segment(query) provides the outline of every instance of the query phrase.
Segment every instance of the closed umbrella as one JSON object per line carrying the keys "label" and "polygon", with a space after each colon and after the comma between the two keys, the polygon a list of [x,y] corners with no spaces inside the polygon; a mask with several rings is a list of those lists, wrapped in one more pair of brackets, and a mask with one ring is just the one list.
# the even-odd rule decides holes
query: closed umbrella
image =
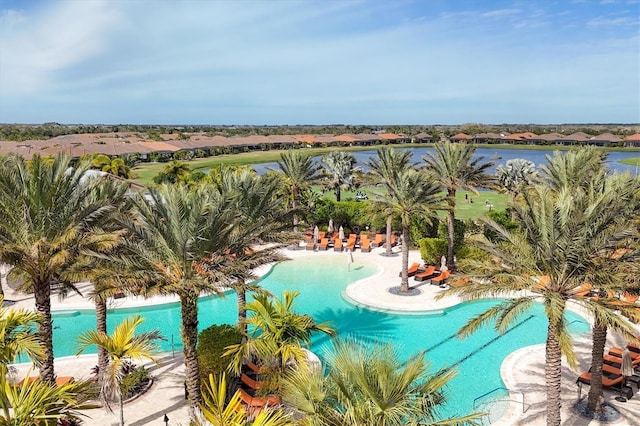
{"label": "closed umbrella", "polygon": [[339,239],[344,240],[345,238],[344,230],[342,226],[340,226],[339,229]]}
{"label": "closed umbrella", "polygon": [[317,225],[315,225],[313,233],[315,243],[316,242],[318,242],[319,238],[319,230]]}
{"label": "closed umbrella", "polygon": [[627,378],[633,375],[634,371],[630,354],[628,349],[626,347],[622,353],[622,361],[620,369],[620,373],[624,378],[623,382],[621,386],[620,391],[621,395],[615,399],[621,402],[628,401],[622,396],[623,390],[626,385]]}
{"label": "closed umbrella", "polygon": [[329,219],[328,229],[327,230],[330,235],[332,235],[334,231],[334,227],[333,220],[331,219]]}

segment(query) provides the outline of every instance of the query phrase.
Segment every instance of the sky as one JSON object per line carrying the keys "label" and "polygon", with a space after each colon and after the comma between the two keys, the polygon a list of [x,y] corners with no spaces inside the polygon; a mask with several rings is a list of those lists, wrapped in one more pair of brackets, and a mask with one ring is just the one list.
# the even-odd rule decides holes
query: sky
{"label": "sky", "polygon": [[0,0],[0,123],[131,124],[287,125],[306,124],[388,124],[539,123],[640,123],[640,2],[636,0],[529,0],[515,1],[425,0],[319,1],[95,0]]}

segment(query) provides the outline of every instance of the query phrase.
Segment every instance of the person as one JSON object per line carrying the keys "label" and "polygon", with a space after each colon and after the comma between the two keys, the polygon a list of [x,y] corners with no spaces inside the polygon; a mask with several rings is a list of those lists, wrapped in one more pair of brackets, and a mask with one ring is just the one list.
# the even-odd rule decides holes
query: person
{"label": "person", "polygon": [[465,193],[465,201],[469,201],[468,200],[469,196],[468,198],[468,193]]}

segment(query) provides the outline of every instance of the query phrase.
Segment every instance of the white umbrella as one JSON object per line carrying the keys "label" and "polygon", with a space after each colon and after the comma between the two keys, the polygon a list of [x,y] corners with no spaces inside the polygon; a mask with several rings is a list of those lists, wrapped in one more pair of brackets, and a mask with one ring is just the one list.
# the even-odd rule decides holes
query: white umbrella
{"label": "white umbrella", "polygon": [[318,242],[319,238],[319,230],[317,225],[315,225],[313,233],[315,243],[316,242]]}
{"label": "white umbrella", "polygon": [[441,258],[441,265],[440,270],[443,271],[444,271],[448,269],[446,265],[446,257],[443,255]]}
{"label": "white umbrella", "polygon": [[327,231],[330,235],[331,234],[334,232],[334,227],[333,220],[331,219],[329,219],[329,222]]}
{"label": "white umbrella", "polygon": [[344,240],[345,238],[344,230],[342,226],[340,226],[339,229],[339,239]]}
{"label": "white umbrella", "polygon": [[620,369],[620,374],[624,377],[623,382],[620,389],[620,396],[615,398],[618,402],[626,402],[626,398],[622,397],[624,387],[626,386],[627,378],[633,375],[634,371],[630,354],[628,349],[626,347],[622,353],[622,361]]}

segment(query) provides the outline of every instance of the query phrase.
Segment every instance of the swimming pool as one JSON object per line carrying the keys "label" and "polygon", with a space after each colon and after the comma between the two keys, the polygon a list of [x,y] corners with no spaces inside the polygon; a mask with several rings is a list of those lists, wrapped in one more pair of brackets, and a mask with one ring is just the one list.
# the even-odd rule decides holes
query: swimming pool
{"label": "swimming pool", "polygon": [[[348,269],[346,260],[340,256],[314,254],[275,266],[262,280],[262,285],[276,296],[281,296],[284,290],[300,291],[295,307],[298,312],[311,314],[317,321],[331,321],[341,336],[350,335],[369,342],[391,342],[405,358],[423,350],[434,369],[444,366],[456,366],[459,372],[450,387],[450,402],[443,410],[442,415],[460,415],[472,412],[474,399],[504,385],[500,377],[500,366],[506,355],[526,345],[545,343],[547,322],[541,305],[518,319],[510,331],[501,336],[488,326],[462,341],[454,337],[457,330],[471,317],[482,312],[498,302],[493,300],[469,302],[447,309],[441,315],[399,315],[374,311],[355,306],[345,301],[341,294],[349,283],[372,275],[377,271],[374,264],[359,260]],[[151,307],[122,309],[109,312],[108,321],[110,330],[124,318],[135,313],[141,313],[147,320],[143,325],[145,329],[161,328],[168,339],[162,348],[171,351],[172,339],[175,350],[181,350],[179,303]],[[95,328],[95,317],[92,311],[73,311],[64,313],[54,313],[54,347],[56,356],[73,355],[76,351],[75,339],[68,336],[76,336],[86,329]],[[200,329],[205,328],[214,323],[234,323],[237,315],[235,294],[230,294],[222,300],[213,296],[200,300]],[[567,313],[573,332],[587,332],[590,326],[576,314]],[[321,356],[330,343],[326,336],[317,336],[313,342],[313,350]],[[375,261],[374,256],[367,261]]]}

